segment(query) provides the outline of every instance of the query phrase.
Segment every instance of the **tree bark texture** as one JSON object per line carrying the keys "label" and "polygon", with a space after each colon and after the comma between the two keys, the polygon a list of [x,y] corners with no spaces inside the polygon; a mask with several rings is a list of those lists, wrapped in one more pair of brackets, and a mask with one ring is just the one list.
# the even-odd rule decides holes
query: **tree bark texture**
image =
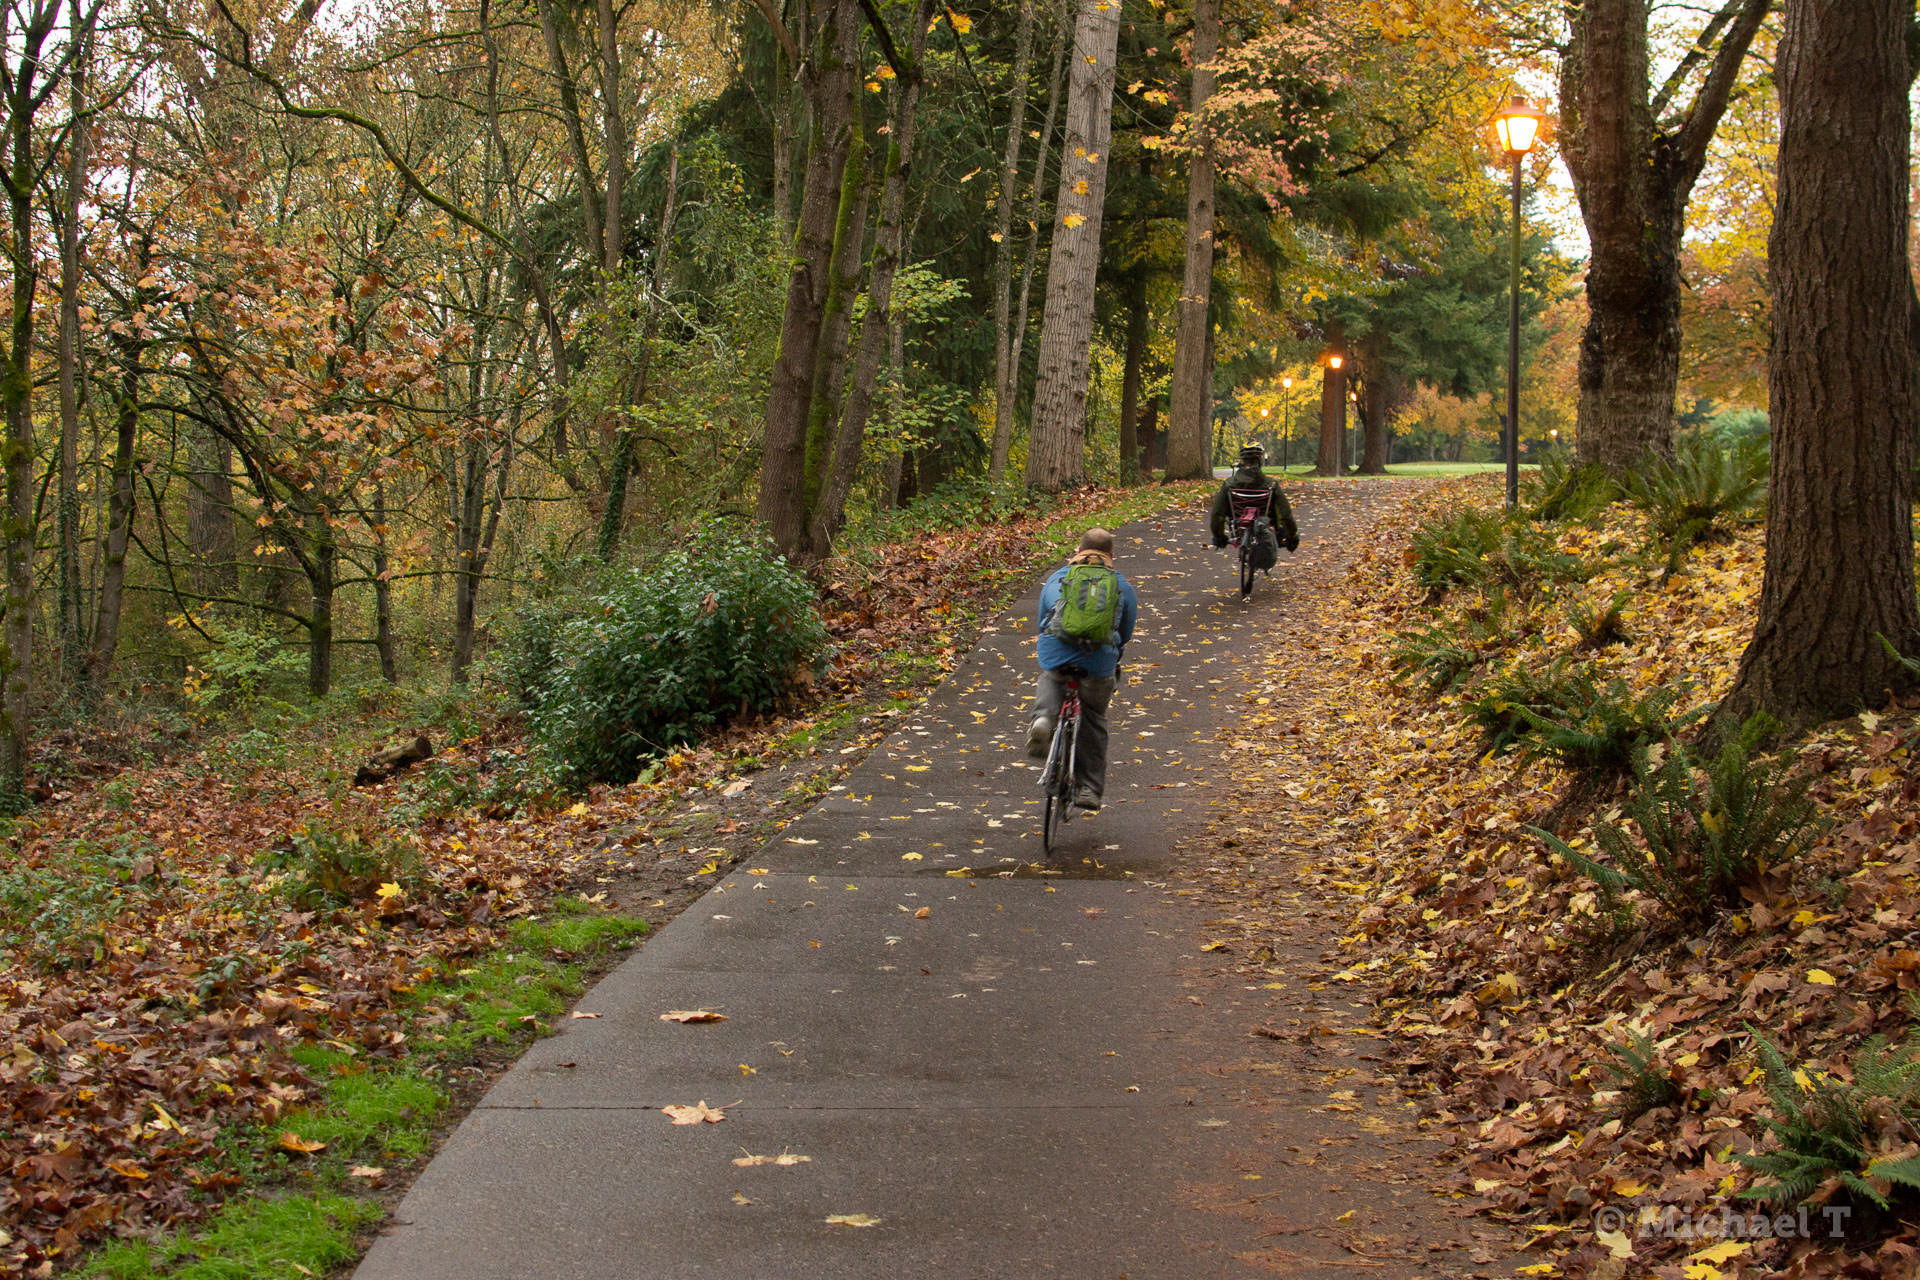
{"label": "tree bark texture", "polygon": [[[120,386],[115,405],[115,438],[106,521],[100,549],[100,574],[91,639],[90,667],[92,684],[99,688],[113,668],[124,595],[125,567],[135,509],[135,457],[146,342],[136,325],[126,325],[110,339],[119,363]],[[151,264],[151,234],[140,239],[134,255],[135,279],[145,278]],[[132,313],[137,314],[153,300],[153,291],[136,288],[132,295]]]}
{"label": "tree bark texture", "polygon": [[73,124],[68,140],[65,188],[60,231],[61,281],[58,350],[60,429],[57,528],[58,568],[58,637],[61,675],[71,684],[83,683],[89,671],[82,624],[83,594],[81,578],[78,443],[83,382],[80,375],[80,229],[88,166],[85,88],[87,64],[83,12],[77,4],[71,9],[73,64],[67,76]]}
{"label": "tree bark texture", "polygon": [[[1015,60],[1009,83],[1008,125],[996,204],[992,277],[994,316],[995,382],[995,445],[1004,437],[1010,440],[1015,398],[1019,384],[1018,371],[1011,363],[1013,346],[1010,328],[1012,314],[1013,214],[1018,195],[1019,162],[1024,143],[1031,60],[1034,0],[1021,0],[1015,40]],[[1004,470],[1005,455],[996,453],[999,465],[992,470],[991,480],[997,481]],[[1042,137],[1041,150],[1048,140]]]}
{"label": "tree bark texture", "polygon": [[864,121],[857,118],[844,171],[834,236],[831,279],[822,311],[820,342],[817,347],[813,399],[808,412],[805,453],[804,524],[800,558],[810,563],[825,558],[827,548],[814,542],[815,522],[827,489],[847,378],[853,307],[860,288],[874,176],[868,163],[868,146]]}
{"label": "tree bark texture", "polygon": [[[1343,426],[1345,417],[1347,387],[1346,368],[1336,369],[1323,365],[1318,446],[1314,474],[1328,476],[1341,475]],[[1329,333],[1329,346],[1338,351],[1345,340],[1337,327]]]}
{"label": "tree bark texture", "polygon": [[1386,425],[1393,404],[1392,380],[1378,363],[1369,365],[1375,372],[1362,384],[1359,410],[1363,429],[1363,445],[1358,472],[1368,475],[1384,475],[1388,460],[1388,436]]}
{"label": "tree bark texture", "polygon": [[1109,0],[1083,0],[1074,37],[1060,178],[1044,308],[1026,477],[1027,486],[1056,493],[1084,480],[1084,439],[1101,224],[1109,160],[1108,151],[1121,6]]}
{"label": "tree bark texture", "polygon": [[1215,173],[1202,112],[1213,89],[1214,73],[1209,64],[1217,53],[1220,19],[1219,0],[1195,0],[1193,29],[1190,151],[1184,275],[1177,311],[1176,346],[1172,379],[1166,478],[1171,481],[1211,476],[1210,441],[1211,414],[1210,305],[1213,273]]}
{"label": "tree bark texture", "polygon": [[1141,477],[1141,450],[1138,435],[1141,391],[1148,335],[1147,273],[1143,265],[1137,267],[1128,280],[1127,321],[1122,379],[1119,430],[1119,483],[1126,485],[1136,483]]}
{"label": "tree bark texture", "polygon": [[1034,176],[1030,187],[1028,225],[1021,269],[1019,296],[1010,331],[1008,366],[1012,390],[1005,419],[997,413],[989,467],[989,482],[997,484],[1004,475],[1011,450],[1013,415],[1012,399],[1018,395],[1030,309],[1031,289],[1040,251],[1039,225],[1044,204],[1051,148],[1062,88],[1069,34],[1072,30],[1071,9],[1061,8],[1052,63],[1048,101],[1036,151]]}
{"label": "tree bark texture", "polygon": [[1688,108],[1665,123],[1658,117],[1667,95],[1653,96],[1646,0],[1586,0],[1570,9],[1572,35],[1561,68],[1561,148],[1573,179],[1591,245],[1586,287],[1590,315],[1580,348],[1576,437],[1578,457],[1615,470],[1629,469],[1648,456],[1670,456],[1679,365],[1680,249],[1685,208],[1743,58],[1772,0],[1726,0],[1702,37],[1703,46],[1720,36],[1701,86]]}
{"label": "tree bark texture", "polygon": [[805,77],[812,118],[794,256],[783,318],[780,347],[770,379],[757,514],[782,553],[797,554],[806,536],[805,468],[806,430],[812,402],[823,311],[833,269],[834,236],[842,179],[857,115],[859,12],[854,0],[833,0],[815,42],[815,58]]}
{"label": "tree bark texture", "polygon": [[811,515],[812,550],[824,559],[844,524],[845,508],[858,468],[868,422],[876,398],[879,371],[893,326],[891,288],[904,255],[905,215],[922,81],[922,67],[933,0],[919,0],[911,16],[910,73],[899,77],[891,116],[880,209],[867,291],[867,309],[824,489]]}
{"label": "tree bark texture", "polygon": [[1906,44],[1912,0],[1788,0],[1778,68],[1782,118],[1777,209],[1769,249],[1774,334],[1770,371],[1772,445],[1765,573],[1755,633],[1719,715],[1729,728],[1759,709],[1794,727],[1882,702],[1887,692],[1916,683],[1883,648],[1881,636],[1911,656],[1920,648],[1913,570],[1912,500],[1908,489],[1916,418],[1907,241],[1910,128]]}

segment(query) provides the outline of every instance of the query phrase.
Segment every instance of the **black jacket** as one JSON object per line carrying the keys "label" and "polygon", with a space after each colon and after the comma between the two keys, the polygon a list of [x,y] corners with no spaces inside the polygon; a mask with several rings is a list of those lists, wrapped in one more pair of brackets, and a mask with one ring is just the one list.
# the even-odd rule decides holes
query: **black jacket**
{"label": "black jacket", "polygon": [[1228,525],[1231,518],[1230,489],[1269,489],[1272,494],[1270,517],[1282,545],[1297,543],[1297,527],[1289,505],[1277,482],[1268,477],[1260,469],[1238,468],[1223,484],[1214,497],[1210,511],[1210,527],[1213,537],[1217,539],[1228,536]]}

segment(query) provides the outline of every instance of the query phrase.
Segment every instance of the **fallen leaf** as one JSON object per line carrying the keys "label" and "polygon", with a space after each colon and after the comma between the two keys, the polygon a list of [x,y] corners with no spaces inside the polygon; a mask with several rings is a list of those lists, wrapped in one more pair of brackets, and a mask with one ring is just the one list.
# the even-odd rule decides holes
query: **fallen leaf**
{"label": "fallen leaf", "polygon": [[282,1149],[301,1154],[311,1154],[326,1149],[327,1143],[303,1138],[291,1130],[285,1130],[279,1135],[278,1144]]}
{"label": "fallen leaf", "polygon": [[700,1009],[696,1010],[670,1010],[660,1016],[660,1020],[684,1024],[701,1023],[712,1023],[726,1020],[728,1016],[711,1010]]}
{"label": "fallen leaf", "polygon": [[669,1117],[673,1125],[697,1125],[701,1123],[718,1123],[725,1119],[724,1113],[720,1110],[710,1107],[702,1100],[695,1105],[669,1105],[662,1108],[662,1113]]}
{"label": "fallen leaf", "polygon": [[843,1225],[862,1228],[875,1226],[880,1224],[883,1219],[862,1213],[840,1214],[829,1215],[825,1220],[826,1224],[833,1225]]}

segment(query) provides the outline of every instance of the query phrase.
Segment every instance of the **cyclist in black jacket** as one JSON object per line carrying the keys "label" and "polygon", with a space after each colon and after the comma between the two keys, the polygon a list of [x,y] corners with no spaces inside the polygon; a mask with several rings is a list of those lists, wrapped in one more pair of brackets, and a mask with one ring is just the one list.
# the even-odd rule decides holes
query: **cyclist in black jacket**
{"label": "cyclist in black jacket", "polygon": [[1261,570],[1269,570],[1277,560],[1278,548],[1283,545],[1291,552],[1299,546],[1298,529],[1289,505],[1277,482],[1264,475],[1265,450],[1259,444],[1248,444],[1241,449],[1236,469],[1215,495],[1209,512],[1213,546],[1224,547],[1229,543],[1229,523],[1233,517],[1231,491],[1267,490],[1272,495],[1267,520],[1258,527],[1252,567]]}

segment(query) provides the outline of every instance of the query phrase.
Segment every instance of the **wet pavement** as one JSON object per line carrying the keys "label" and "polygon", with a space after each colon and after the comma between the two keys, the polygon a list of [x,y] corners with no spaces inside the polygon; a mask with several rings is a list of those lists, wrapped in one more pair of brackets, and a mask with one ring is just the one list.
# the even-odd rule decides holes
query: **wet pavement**
{"label": "wet pavement", "polygon": [[[1237,654],[1283,641],[1287,598],[1345,562],[1340,537],[1363,508],[1350,486],[1296,487],[1304,549],[1239,602],[1231,562],[1208,547],[1197,507],[1118,530],[1117,565],[1138,587],[1142,614],[1115,706],[1105,810],[1073,820],[1051,858],[1042,853],[1036,767],[1023,754],[1032,667],[1031,595],[999,617],[949,678],[833,790],[586,995],[561,1033],[536,1044],[481,1102],[420,1177],[357,1273],[357,1280],[622,1280],[680,1277],[1175,1277],[1247,1275],[1442,1275],[1424,1259],[1370,1260],[1319,1228],[1356,1204],[1419,1199],[1417,1186],[1357,1191],[1317,1166],[1317,1151],[1353,1142],[1305,1093],[1249,1087],[1246,1063],[1223,1069],[1285,993],[1245,991],[1226,1002],[1204,968],[1196,908],[1169,880],[1176,841],[1201,830],[1228,787],[1213,738],[1240,714]],[[725,1115],[721,1122],[674,1124],[664,1109],[699,1103]],[[674,1010],[716,1010],[724,1022],[663,1021]],[[1277,1074],[1291,1068],[1269,1054],[1252,1069]]]}

